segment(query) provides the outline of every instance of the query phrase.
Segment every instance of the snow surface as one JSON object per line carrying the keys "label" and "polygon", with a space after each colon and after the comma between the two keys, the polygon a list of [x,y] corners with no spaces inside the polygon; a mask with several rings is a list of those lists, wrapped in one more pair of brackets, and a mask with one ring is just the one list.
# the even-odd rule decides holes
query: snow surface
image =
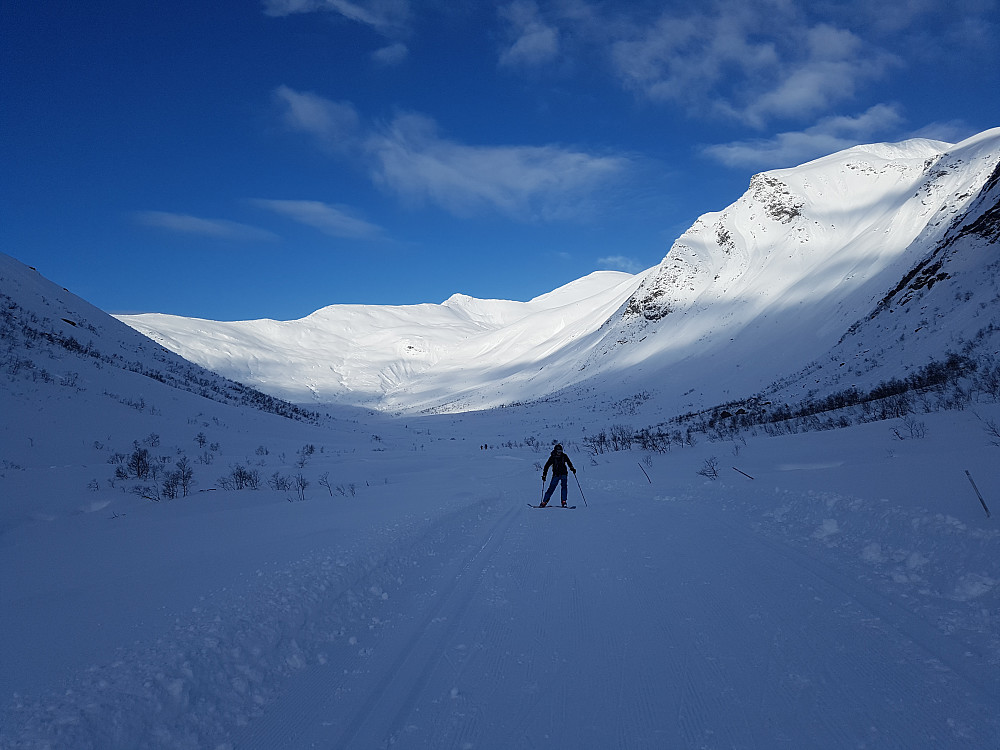
{"label": "snow surface", "polygon": [[477,371],[501,368],[508,374],[545,360],[552,352],[583,335],[612,315],[644,276],[601,270],[527,302],[478,299],[457,293],[443,303],[399,306],[377,305],[331,305],[295,322],[266,320],[226,322],[199,320],[161,314],[117,316],[122,320],[172,350],[220,374],[254,385],[276,396],[300,403],[371,405],[411,401],[415,381],[432,372],[431,398],[452,398],[475,371],[477,380],[489,378]]}
{"label": "snow surface", "polygon": [[[925,415],[926,437],[900,440],[888,422],[822,433],[721,443],[705,441],[660,455],[624,452],[588,458],[572,437],[597,426],[561,416],[559,406],[402,422],[358,420],[322,428],[190,402],[124,423],[114,409],[97,414],[77,397],[6,402],[5,413],[20,429],[2,432],[4,519],[0,547],[0,687],[5,706],[0,745],[5,748],[907,748],[993,748],[1000,742],[1000,530],[987,518],[963,470],[969,468],[985,498],[1000,509],[997,451],[971,411]],[[153,428],[161,437],[158,454],[190,449],[199,430],[225,447],[212,466],[197,466],[197,493],[155,503],[107,486],[111,468],[91,439],[122,447]],[[540,494],[539,469],[548,452],[519,444],[528,435],[564,441],[580,472],[570,488],[576,511],[528,509]],[[304,501],[291,501],[289,492],[211,490],[230,463],[249,461],[263,472],[303,473],[310,481]],[[297,450],[308,441],[318,449],[301,470],[293,465]],[[719,480],[697,474],[712,456],[721,460]],[[57,429],[77,437],[53,452]],[[992,404],[976,411],[985,418],[1000,419],[1000,409]],[[317,483],[329,471],[332,492]]]}

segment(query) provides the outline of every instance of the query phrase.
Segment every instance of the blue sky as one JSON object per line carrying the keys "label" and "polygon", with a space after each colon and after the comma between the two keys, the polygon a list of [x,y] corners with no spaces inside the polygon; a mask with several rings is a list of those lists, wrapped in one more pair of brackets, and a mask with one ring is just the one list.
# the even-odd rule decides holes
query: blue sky
{"label": "blue sky", "polygon": [[675,239],[702,213],[722,209],[742,194],[754,172],[797,164],[855,144],[922,136],[953,142],[1000,124],[998,0],[833,1],[731,0],[698,3],[578,0],[475,2],[432,0],[178,0],[172,2],[14,0],[0,9],[3,42],[0,46],[0,248],[108,312],[163,312],[216,319],[297,318],[334,303],[395,304],[441,302],[456,291],[478,297],[525,300],[599,269],[638,271],[659,263]]}

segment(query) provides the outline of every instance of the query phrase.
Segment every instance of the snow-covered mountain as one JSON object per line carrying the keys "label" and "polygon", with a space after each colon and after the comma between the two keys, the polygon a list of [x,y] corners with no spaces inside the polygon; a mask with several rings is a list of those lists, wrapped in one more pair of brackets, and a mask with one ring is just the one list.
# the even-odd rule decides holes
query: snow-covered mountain
{"label": "snow-covered mountain", "polygon": [[418,388],[425,400],[446,401],[465,388],[508,377],[511,371],[536,370],[556,351],[579,348],[579,340],[592,332],[618,308],[642,279],[629,274],[605,271],[595,273],[527,302],[477,299],[457,293],[443,303],[401,306],[331,305],[300,320],[219,322],[156,314],[119,316],[125,322],[188,359],[234,379],[299,403],[334,403],[401,408],[412,405]]}
{"label": "snow-covered mountain", "polygon": [[647,373],[663,372],[698,389],[706,406],[727,395],[745,396],[780,379],[782,396],[899,376],[963,344],[997,322],[997,182],[1000,165],[1000,131],[995,128],[955,146],[924,140],[856,147],[797,167],[755,175],[746,194],[724,211],[703,216],[674,246],[612,321],[598,354],[620,366],[624,359]]}
{"label": "snow-covered mountain", "polygon": [[[454,296],[442,304],[403,306],[332,305],[298,321],[215,322],[155,314],[124,316],[120,319],[193,362],[298,404],[348,403],[390,410],[464,411],[542,398],[572,386],[620,393],[655,392],[666,411],[695,409],[754,394],[780,382],[787,397],[888,376],[899,376],[935,357],[993,330],[996,290],[997,189],[1000,129],[993,129],[955,145],[921,139],[855,147],[796,167],[756,174],[745,194],[723,211],[704,215],[675,242],[660,265],[636,276],[601,271],[525,303]],[[914,335],[926,340],[927,346],[912,346]]]}
{"label": "snow-covered mountain", "polygon": [[[134,393],[205,398],[232,406],[243,407],[310,422],[316,421],[319,416],[238,382],[232,381],[187,360],[155,343],[69,291],[44,278],[35,270],[0,252],[0,362],[15,395],[23,391],[17,384],[55,383],[64,386],[64,393],[103,392],[103,407],[143,411],[149,406]],[[6,422],[3,429],[14,430],[23,426]]]}

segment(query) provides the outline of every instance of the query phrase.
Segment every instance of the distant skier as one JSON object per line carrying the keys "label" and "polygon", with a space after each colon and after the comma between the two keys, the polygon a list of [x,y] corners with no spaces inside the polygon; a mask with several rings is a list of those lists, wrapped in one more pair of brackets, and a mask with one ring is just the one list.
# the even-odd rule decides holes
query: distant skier
{"label": "distant skier", "polygon": [[555,489],[557,484],[561,484],[561,506],[567,506],[568,478],[568,469],[575,474],[576,470],[570,459],[563,451],[562,445],[556,444],[553,449],[548,460],[543,468],[542,481],[544,482],[549,468],[552,467],[552,480],[544,495],[543,499],[539,507],[545,507],[549,501]]}

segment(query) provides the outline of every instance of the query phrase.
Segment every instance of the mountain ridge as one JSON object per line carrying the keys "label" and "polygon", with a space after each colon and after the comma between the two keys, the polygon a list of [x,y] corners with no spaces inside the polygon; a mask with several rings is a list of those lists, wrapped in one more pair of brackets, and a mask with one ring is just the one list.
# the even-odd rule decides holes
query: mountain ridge
{"label": "mountain ridge", "polygon": [[117,395],[117,390],[164,394],[191,394],[231,406],[242,407],[310,423],[318,422],[319,415],[240,382],[230,380],[185,359],[99,309],[80,297],[46,279],[34,268],[0,252],[0,371],[9,378],[11,393],[18,394],[28,388],[27,383],[57,383],[74,393],[92,390],[103,395],[104,408],[121,405],[140,411],[153,407],[141,403],[144,399]]}
{"label": "mountain ridge", "polygon": [[[955,145],[922,139],[854,147],[795,167],[754,174],[745,193],[722,211],[706,213],[674,242],[661,263],[635,276],[601,271],[524,303],[454,295],[438,306],[329,306],[299,321],[210,322],[156,315],[118,317],[198,364],[297,403],[345,403],[394,412],[472,410],[528,401],[573,389],[601,388],[623,395],[653,389],[664,409],[687,410],[757,393],[844,356],[837,348],[852,329],[856,331],[894,289],[930,273],[944,246],[956,258],[964,244],[996,241],[997,213],[995,189],[1000,152],[1000,129],[991,129]],[[911,351],[893,330],[873,328],[897,371],[918,365],[929,354]],[[971,321],[958,298],[946,304],[938,293],[938,320]],[[989,259],[962,254],[984,271]],[[936,279],[939,292],[953,281]],[[927,340],[942,347],[947,336]]]}
{"label": "mountain ridge", "polygon": [[[739,393],[722,380],[702,397],[676,401],[676,409],[703,408],[731,396],[746,396],[793,371],[822,359],[934,245],[940,242],[946,227],[972,210],[972,197],[995,171],[1000,160],[1000,129],[977,135],[941,154],[928,154],[932,141],[908,142],[903,149],[865,147],[850,149],[792,168],[755,175],[747,192],[725,210],[706,214],[676,241],[665,258],[610,323],[600,356],[631,360],[650,371],[671,370],[679,381],[694,381],[706,358],[715,357],[718,369],[739,370]],[[670,330],[674,343],[645,351],[636,341]],[[767,357],[770,365],[753,372],[752,359]],[[883,158],[895,152],[907,155],[903,161]],[[983,212],[997,200],[983,197]],[[913,359],[924,354],[913,348]]]}

